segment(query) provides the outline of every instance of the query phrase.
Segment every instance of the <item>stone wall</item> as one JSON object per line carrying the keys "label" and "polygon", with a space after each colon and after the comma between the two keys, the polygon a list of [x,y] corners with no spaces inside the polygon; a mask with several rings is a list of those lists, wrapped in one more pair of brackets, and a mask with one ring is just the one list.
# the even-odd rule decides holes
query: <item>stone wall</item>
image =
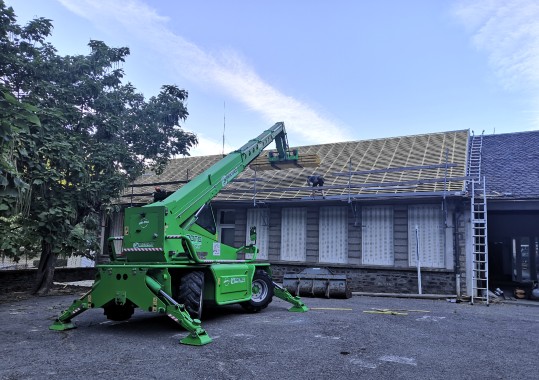
{"label": "stone wall", "polygon": [[[327,268],[334,274],[346,274],[351,291],[356,292],[379,293],[391,293],[414,294],[418,294],[417,273],[416,269],[362,267],[345,265],[341,266],[294,264],[279,262],[272,262],[271,268],[275,282],[282,283],[284,274],[295,274],[301,272],[303,269],[313,267],[322,267]],[[423,294],[437,294],[452,295],[456,293],[455,275],[453,271],[445,270],[425,270],[421,271],[422,291]]]}
{"label": "stone wall", "polygon": [[[34,284],[37,270],[33,269],[26,269],[22,270],[8,270],[0,271],[0,292],[30,291]],[[95,268],[55,268],[54,281],[57,282],[70,282],[86,280],[93,280],[95,276]]]}
{"label": "stone wall", "polygon": [[[402,268],[396,269],[352,266],[346,265],[336,266],[319,265],[331,270],[335,274],[346,274],[352,291],[359,292],[418,294],[417,279],[417,273],[415,269],[406,270]],[[455,273],[447,270],[422,270],[422,293],[427,294],[455,294]],[[35,280],[36,270],[29,269],[27,270],[18,270],[0,271],[0,292],[26,291],[30,290]],[[68,282],[86,280],[93,280],[95,275],[95,268],[57,268],[55,272],[54,282]],[[303,269],[317,266],[310,264],[293,264],[273,261],[271,267],[275,281],[281,283],[285,274],[301,272]]]}

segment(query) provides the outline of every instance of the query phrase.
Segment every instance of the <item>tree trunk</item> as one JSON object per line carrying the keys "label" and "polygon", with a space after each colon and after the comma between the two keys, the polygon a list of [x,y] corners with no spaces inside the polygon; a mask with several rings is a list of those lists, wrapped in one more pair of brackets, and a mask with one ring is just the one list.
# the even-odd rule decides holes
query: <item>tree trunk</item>
{"label": "tree trunk", "polygon": [[56,256],[53,252],[51,243],[46,241],[42,238],[42,247],[38,270],[37,272],[36,279],[32,293],[38,295],[46,295],[50,289],[53,283],[54,271],[55,270]]}

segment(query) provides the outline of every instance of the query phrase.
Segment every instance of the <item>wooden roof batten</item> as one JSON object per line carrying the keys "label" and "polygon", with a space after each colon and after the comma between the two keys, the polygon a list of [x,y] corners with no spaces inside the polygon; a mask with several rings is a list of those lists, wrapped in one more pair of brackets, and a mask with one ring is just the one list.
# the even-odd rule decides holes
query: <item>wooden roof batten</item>
{"label": "wooden roof batten", "polygon": [[345,172],[336,172],[332,175],[338,176],[361,175],[380,173],[396,172],[412,170],[431,169],[457,167],[460,165],[453,163],[443,164],[427,165],[417,166],[401,167],[382,169],[369,170],[365,171]]}
{"label": "wooden roof batten", "polygon": [[[390,189],[398,186],[402,186],[407,188],[411,185],[418,185],[435,183],[449,181],[464,181],[473,178],[469,176],[461,176],[463,177],[437,178],[433,178],[418,180],[395,182],[358,183],[347,185],[331,185],[315,188],[315,190],[329,190],[333,189],[362,188],[366,189],[375,187],[383,189]],[[267,192],[277,192],[300,191],[312,191],[313,187],[281,187],[283,188],[260,189],[256,192],[262,193]],[[225,189],[221,190],[221,193],[246,193],[254,189],[245,189],[237,188],[235,189]]]}
{"label": "wooden roof batten", "polygon": [[[317,167],[292,167],[285,170],[272,170],[264,171],[261,160],[267,159],[267,150],[256,160],[259,165],[252,165],[235,179],[228,188],[222,190],[214,201],[252,201],[256,202],[275,201],[302,201],[322,199],[321,189],[324,190],[326,200],[389,196],[393,197],[442,196],[456,196],[464,194],[466,178],[467,145],[469,134],[468,129],[446,132],[379,139],[354,141],[297,147],[300,157],[321,157]],[[137,187],[141,186],[141,196],[152,190],[157,183],[171,183],[164,186],[165,190],[176,190],[184,184],[180,181],[172,181],[179,179],[194,177],[222,157],[221,155],[182,158],[171,161],[162,175],[150,175],[136,181]],[[314,174],[321,175],[325,178],[325,186],[313,188],[306,184],[307,177]],[[139,201],[148,202],[148,198],[140,197]],[[126,197],[138,195],[125,193]]]}
{"label": "wooden roof batten", "polygon": [[[277,192],[313,191],[318,192],[337,189],[348,189],[348,194],[335,195],[326,197],[323,199],[340,199],[346,196],[349,202],[358,195],[372,196],[375,195],[382,197],[392,193],[371,194],[352,194],[350,189],[359,189],[364,192],[374,191],[395,190],[401,190],[415,188],[419,185],[430,184],[442,182],[444,183],[443,191],[417,192],[408,192],[396,193],[392,196],[399,196],[414,197],[427,195],[432,196],[437,195],[445,198],[448,192],[447,186],[449,182],[455,182],[468,181],[471,177],[467,176],[452,177],[448,177],[448,169],[458,167],[463,165],[447,162],[448,154],[446,149],[445,156],[446,162],[442,164],[420,165],[358,171],[334,172],[333,176],[348,176],[348,183],[341,185],[328,185],[316,188],[306,187],[286,187],[267,189],[246,188],[226,189],[222,190],[223,193],[252,193],[256,205],[256,193]],[[437,178],[425,178],[417,180],[364,183],[351,183],[352,176],[368,176],[372,174],[411,171],[431,170],[434,169],[445,169],[443,177]],[[463,191],[454,191],[449,195],[461,195]],[[304,200],[314,199],[312,195],[309,197],[300,198]],[[465,182],[463,182],[462,187],[464,190]],[[351,168],[351,159],[348,167]]]}

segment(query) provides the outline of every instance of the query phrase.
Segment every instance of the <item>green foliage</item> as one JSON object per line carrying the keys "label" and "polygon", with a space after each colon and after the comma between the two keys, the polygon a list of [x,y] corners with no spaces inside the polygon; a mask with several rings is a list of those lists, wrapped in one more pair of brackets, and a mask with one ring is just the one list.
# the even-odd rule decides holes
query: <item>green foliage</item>
{"label": "green foliage", "polygon": [[29,193],[29,185],[18,171],[17,164],[18,161],[28,156],[28,152],[21,138],[22,134],[28,132],[32,125],[40,126],[40,122],[35,113],[37,109],[30,105],[21,103],[4,87],[0,85],[0,212],[7,215],[12,214],[16,214],[28,197]]}
{"label": "green foliage", "polygon": [[0,242],[0,254],[6,256],[14,258],[18,258],[26,254],[29,259],[35,257],[39,254],[40,248],[40,242],[35,237],[36,230],[25,228],[25,224],[21,215],[6,218],[4,217],[0,217],[0,236],[2,236],[2,240]]}
{"label": "green foliage", "polygon": [[85,252],[95,246],[98,223],[88,223],[123,190],[128,183],[148,169],[162,170],[171,156],[185,154],[197,143],[196,135],[182,130],[180,124],[189,115],[185,106],[188,92],[172,85],[163,86],[161,92],[147,101],[130,83],[123,84],[124,72],[121,65],[129,54],[129,48],[112,48],[100,41],[89,41],[90,52],[86,55],[60,56],[52,45],[46,41],[52,30],[52,21],[40,17],[23,26],[17,26],[14,11],[0,0],[0,92],[0,142],[2,149],[0,166],[0,216],[22,215],[21,228],[33,231],[47,247],[44,251],[59,252],[63,250]]}

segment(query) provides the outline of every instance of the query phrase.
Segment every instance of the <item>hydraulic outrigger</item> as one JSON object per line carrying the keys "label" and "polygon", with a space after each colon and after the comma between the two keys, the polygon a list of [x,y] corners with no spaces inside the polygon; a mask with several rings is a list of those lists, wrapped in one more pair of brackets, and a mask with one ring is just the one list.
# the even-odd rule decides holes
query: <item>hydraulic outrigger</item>
{"label": "hydraulic outrigger", "polygon": [[[289,151],[284,125],[281,121],[238,150],[231,153],[202,173],[164,200],[141,207],[133,207],[125,210],[123,236],[109,238],[110,263],[97,265],[97,273],[92,289],[63,312],[50,327],[51,331],[76,328],[71,319],[91,308],[102,308],[109,319],[120,321],[130,319],[135,307],[152,312],[166,314],[190,333],[179,342],[190,345],[204,345],[213,341],[202,327],[200,319],[204,302],[219,305],[238,303],[252,313],[266,308],[274,295],[292,304],[291,312],[307,312],[308,308],[299,297],[291,295],[287,290],[272,281],[269,263],[255,261],[259,250],[253,245],[234,248],[219,242],[210,202],[219,192],[251,163],[272,141],[276,141],[277,153],[272,155],[271,161],[283,163],[298,161],[297,151]],[[117,253],[114,244],[119,239],[122,243],[122,249]],[[256,230],[251,228],[251,240],[256,242]]]}

